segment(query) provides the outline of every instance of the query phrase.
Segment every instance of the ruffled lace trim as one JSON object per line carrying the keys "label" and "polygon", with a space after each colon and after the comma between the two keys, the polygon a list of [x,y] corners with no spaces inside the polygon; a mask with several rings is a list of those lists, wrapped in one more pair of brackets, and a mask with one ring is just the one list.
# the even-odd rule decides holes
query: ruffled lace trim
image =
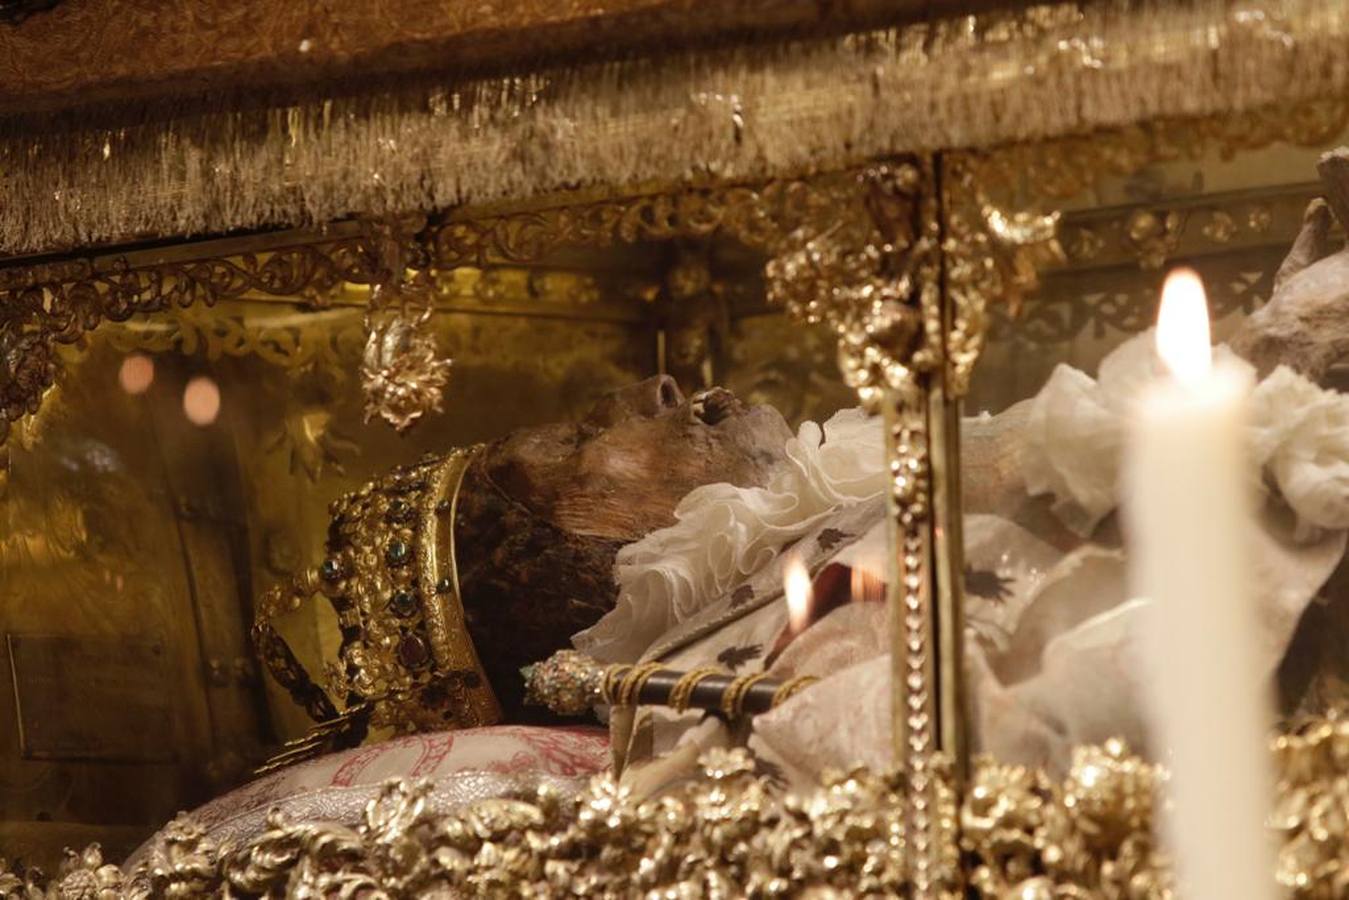
{"label": "ruffled lace trim", "polygon": [[[1051,494],[1060,520],[1080,534],[1087,535],[1119,504],[1118,482],[1128,411],[1143,386],[1156,375],[1152,331],[1128,339],[1102,361],[1098,380],[1070,366],[1060,364],[1031,404],[1023,472],[1029,494]],[[1349,397],[1318,386],[1286,367],[1280,367],[1260,382],[1252,391],[1249,435],[1252,461],[1263,468],[1297,517],[1299,538],[1314,538],[1321,529],[1349,529]],[[1216,348],[1214,357],[1231,366],[1251,367],[1222,345]]]}
{"label": "ruffled lace trim", "polygon": [[774,559],[784,546],[802,536],[837,508],[876,497],[885,488],[881,420],[851,408],[835,414],[823,425],[805,421],[786,445],[786,461],[763,487],[743,488],[724,483],[701,486],[688,494],[675,509],[676,523],[623,548],[617,556],[615,574],[621,592],[616,607],[596,624],[572,637],[575,647],[604,662],[634,661],[666,630],[687,619]]}

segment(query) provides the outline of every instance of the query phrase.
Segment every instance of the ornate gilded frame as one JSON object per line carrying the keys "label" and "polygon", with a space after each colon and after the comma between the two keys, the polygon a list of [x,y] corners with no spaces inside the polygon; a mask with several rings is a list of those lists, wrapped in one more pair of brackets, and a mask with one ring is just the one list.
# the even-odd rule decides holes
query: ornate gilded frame
{"label": "ornate gilded frame", "polygon": [[[708,885],[734,871],[716,822],[735,821],[765,854],[805,845],[809,859],[762,875],[766,892],[846,877],[879,890],[904,888],[916,897],[948,896],[967,885],[990,897],[1016,888],[1038,897],[1076,891],[1168,890],[1168,874],[1149,834],[1153,790],[1161,775],[1118,745],[1082,749],[1069,780],[1060,786],[1039,773],[983,762],[968,773],[962,730],[960,647],[959,407],[992,318],[1005,318],[1044,270],[1064,261],[1051,208],[1104,172],[1122,173],[1207,148],[1234,149],[1281,141],[1319,143],[1345,127],[1349,105],[1336,100],[1279,112],[1153,123],[1096,135],[972,152],[897,157],[868,166],[758,182],[669,186],[453,211],[400,229],[407,259],[422,269],[532,261],[566,244],[604,245],[724,234],[765,253],[768,296],[798,320],[829,328],[838,340],[840,368],[864,405],[885,416],[892,552],[889,602],[895,614],[894,730],[900,770],[894,778],[860,774],[826,782],[824,806],[799,805],[777,813],[736,756],[708,760],[709,782],[671,831],[670,841],[698,844]],[[291,232],[0,268],[0,441],[12,422],[36,411],[56,375],[58,345],[75,341],[103,321],[256,293],[320,298],[341,282],[374,283],[380,265],[366,225],[350,221],[319,232]],[[656,815],[603,781],[574,803],[486,804],[445,823],[423,813],[416,786],[391,787],[362,830],[340,837],[359,864],[313,875],[315,885],[416,884],[417,871],[380,858],[375,848],[394,838],[453,848],[462,884],[502,885],[529,874],[481,855],[512,834],[562,835],[599,849],[633,837],[617,828],[587,831],[579,822],[604,810],[650,832]],[[186,821],[171,834],[180,856],[155,860],[139,875],[165,886],[275,885],[290,866],[323,858],[318,826],[283,823],[232,857],[206,844]],[[1319,760],[1349,739],[1344,726],[1324,723],[1275,745],[1282,762]],[[1314,798],[1329,789],[1320,764],[1285,769],[1284,792]],[[1290,841],[1318,833],[1309,811],[1289,825]],[[517,856],[520,867],[543,866],[548,850]],[[75,870],[98,873],[101,860],[86,855]],[[1004,204],[1041,204],[1041,212],[1017,212]],[[253,866],[260,854],[278,862],[265,872]],[[843,852],[848,828],[861,844]],[[586,872],[584,861],[571,860],[567,873]]]}
{"label": "ornate gilded frame", "polygon": [[[1001,229],[997,215],[961,194],[972,182],[960,178],[939,189],[941,158],[904,157],[866,167],[765,182],[643,191],[600,198],[565,197],[518,207],[453,211],[443,216],[403,223],[396,234],[412,267],[430,270],[534,261],[565,245],[599,246],[723,234],[765,254],[768,298],[801,322],[823,325],[837,336],[841,371],[866,407],[885,416],[894,569],[889,600],[902,627],[894,634],[896,750],[908,773],[910,834],[932,857],[920,856],[915,869],[916,886],[924,885],[937,865],[934,767],[941,756],[963,760],[959,687],[959,606],[958,404],[982,340],[988,300],[1006,283],[1026,277],[1025,255],[1053,242],[1052,221]],[[76,342],[103,322],[256,294],[321,299],[342,283],[374,284],[382,264],[370,228],[352,221],[317,232],[291,232],[0,268],[0,443],[17,420],[36,412],[59,371],[58,345]],[[945,206],[975,211],[948,218]]]}

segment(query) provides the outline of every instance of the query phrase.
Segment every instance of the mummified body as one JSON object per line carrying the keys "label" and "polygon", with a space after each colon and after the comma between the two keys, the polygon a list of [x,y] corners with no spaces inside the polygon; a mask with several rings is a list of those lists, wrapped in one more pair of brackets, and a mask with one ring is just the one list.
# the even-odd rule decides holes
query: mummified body
{"label": "mummified body", "polygon": [[[621,550],[675,523],[674,509],[692,490],[721,482],[741,488],[764,488],[797,461],[787,457],[794,438],[781,415],[769,407],[747,407],[728,392],[716,389],[686,399],[670,377],[656,377],[603,397],[582,421],[521,429],[481,449],[464,475],[454,526],[461,594],[468,632],[507,721],[528,721],[539,714],[522,705],[519,669],[577,641],[589,651],[608,659],[658,658],[691,666],[713,663],[741,671],[768,666],[773,633],[717,644],[713,632],[753,631],[746,617],[780,593],[781,578],[761,563],[794,542],[803,547],[812,531],[773,523],[778,542],[747,569],[735,568],[736,583],[705,577],[688,590],[736,593],[723,620],[697,634],[680,632],[678,611],[615,610],[622,579],[614,566]],[[1271,302],[1247,320],[1229,345],[1265,375],[1281,365],[1319,381],[1349,348],[1349,251],[1329,252],[1331,213],[1349,215],[1343,188],[1349,153],[1340,151],[1321,163],[1329,201],[1317,201],[1278,276]],[[1067,525],[1044,494],[1026,481],[1033,437],[1028,400],[995,417],[966,423],[964,453],[966,512],[993,516],[1063,554],[1101,537]],[[879,509],[847,513],[846,490],[817,514],[851,516],[845,527],[821,526],[814,568],[818,572],[879,519]],[[1004,664],[1000,677],[1025,675],[1030,663]],[[1088,596],[1079,603],[1083,616],[1106,609]],[[673,605],[702,607],[717,597],[683,598]],[[648,554],[644,566],[660,575],[661,561]],[[1106,518],[1104,544],[1119,546]]]}
{"label": "mummified body", "polygon": [[767,406],[748,407],[727,391],[713,390],[685,399],[673,379],[660,375],[603,397],[583,421],[520,429],[485,448],[466,475],[460,498],[456,534],[464,607],[475,646],[508,719],[519,720],[532,714],[519,702],[524,688],[518,669],[568,645],[571,635],[591,625],[614,605],[617,589],[612,573],[618,548],[672,522],[678,500],[698,486],[719,481],[747,487],[763,484],[781,460],[790,430],[780,413]]}

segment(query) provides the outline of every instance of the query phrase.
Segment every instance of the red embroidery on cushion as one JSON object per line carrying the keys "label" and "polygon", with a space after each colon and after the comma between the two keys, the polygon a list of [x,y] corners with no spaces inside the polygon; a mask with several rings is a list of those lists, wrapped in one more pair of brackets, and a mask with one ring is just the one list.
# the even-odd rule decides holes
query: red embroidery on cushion
{"label": "red embroidery on cushion", "polygon": [[454,745],[455,740],[454,733],[450,732],[424,736],[423,741],[423,751],[421,756],[407,774],[411,776],[422,776],[432,774],[450,753]]}
{"label": "red embroidery on cushion", "polygon": [[513,754],[509,760],[496,761],[488,765],[488,770],[494,772],[502,774],[518,774],[539,771],[538,758],[527,751],[521,750]]}
{"label": "red embroidery on cushion", "polygon": [[357,783],[361,773],[381,756],[421,741],[421,736],[413,735],[391,739],[387,741],[357,749],[344,761],[334,773],[331,782],[332,786],[349,786]]}
{"label": "red embroidery on cushion", "polygon": [[554,728],[522,728],[515,729],[515,737],[533,748],[540,759],[539,771],[568,776],[583,774],[592,774],[605,768],[608,763],[608,741],[605,733],[592,729]]}

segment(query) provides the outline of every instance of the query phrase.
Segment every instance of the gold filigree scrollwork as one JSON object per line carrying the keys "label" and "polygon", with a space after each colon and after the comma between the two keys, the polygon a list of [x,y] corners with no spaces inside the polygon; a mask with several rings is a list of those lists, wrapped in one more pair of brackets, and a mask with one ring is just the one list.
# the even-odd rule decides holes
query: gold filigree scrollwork
{"label": "gold filigree scrollwork", "polygon": [[946,282],[952,308],[947,350],[949,357],[951,394],[956,398],[967,394],[973,370],[989,332],[990,304],[1004,304],[1014,316],[1025,296],[1037,288],[1040,269],[1065,258],[1057,236],[1059,213],[1039,214],[1026,211],[1007,212],[992,203],[983,189],[985,158],[968,155],[951,155],[943,188],[947,232],[943,244],[947,269]]}
{"label": "gold filigree scrollwork", "polygon": [[210,310],[196,308],[168,311],[149,322],[132,323],[106,331],[109,344],[121,352],[163,353],[173,351],[186,355],[200,353],[208,359],[256,357],[269,365],[291,370],[314,368],[337,373],[342,363],[344,347],[359,346],[364,337],[361,322],[355,317],[336,325],[332,318],[320,316],[307,317],[251,315],[247,300],[236,308],[226,304]]}
{"label": "gold filigree scrollwork", "polygon": [[135,266],[121,256],[101,265],[84,259],[62,264],[0,270],[0,445],[7,438],[11,423],[37,411],[43,395],[58,379],[61,366],[56,346],[75,343],[102,322],[123,322],[137,315],[239,298],[253,291],[278,296],[315,297],[330,291],[342,282],[370,283],[376,274],[371,256],[361,239],[345,239],[331,242],[282,247],[262,253],[211,257],[180,262],[149,262]]}
{"label": "gold filigree scrollwork", "polygon": [[535,262],[567,246],[607,247],[615,244],[707,237],[720,232],[752,248],[776,252],[794,230],[803,227],[815,233],[849,215],[857,200],[852,173],[827,173],[813,178],[775,180],[753,187],[740,185],[664,193],[485,217],[448,217],[431,228],[429,240],[432,264],[443,269],[466,265],[484,266],[512,262]]}
{"label": "gold filigree scrollwork", "polygon": [[[1117,217],[1071,215],[1066,232],[1071,260],[1049,242],[1047,222],[1026,215],[999,214],[997,203],[1052,207],[1090,192],[1106,177],[1130,177],[1159,162],[1224,157],[1281,143],[1318,149],[1340,136],[1349,122],[1349,102],[1336,98],[1211,117],[1162,119],[1085,135],[1013,144],[980,154],[953,154],[946,193],[950,226],[948,283],[956,301],[966,285],[979,285],[1002,269],[1002,278],[988,281],[981,292],[991,297],[1000,292],[1014,302],[1035,288],[1037,274],[1063,266],[1105,265],[1128,258],[1147,270],[1161,267],[1169,256],[1197,249],[1197,244],[1224,245],[1239,239],[1250,244],[1268,233],[1276,215],[1282,221],[1290,202],[1299,218],[1307,198],[1295,189],[1266,196],[1227,198],[1227,206],[1208,201],[1193,210],[1189,206],[1133,207]],[[1062,310],[1063,327],[1053,330],[1067,334],[1090,324],[1079,310]],[[1187,227],[1194,218],[1201,226]]]}
{"label": "gold filigree scrollwork", "polygon": [[1005,145],[980,156],[980,181],[991,196],[1014,190],[1028,200],[1049,203],[1063,201],[1088,192],[1105,177],[1132,175],[1155,163],[1215,156],[1226,159],[1241,151],[1256,150],[1278,143],[1314,148],[1322,147],[1336,139],[1349,123],[1349,100],[1336,98],[1206,117],[1156,119],[1127,127],[1096,131],[1088,134]]}
{"label": "gold filigree scrollwork", "polygon": [[[0,868],[0,892],[29,898],[187,896],[319,896],[382,891],[394,896],[672,896],[916,896],[915,846],[899,824],[908,798],[904,774],[861,771],[827,774],[813,790],[780,798],[769,794],[745,752],[717,750],[700,760],[704,776],[678,792],[639,802],[610,776],[599,776],[573,797],[548,785],[438,811],[428,800],[430,784],[403,780],[387,783],[356,825],[291,821],[274,812],[264,832],[231,846],[218,845],[188,816],[169,825],[130,872],[106,865],[96,847],[71,856],[53,881]],[[946,867],[968,871],[967,896],[978,898],[1082,898],[1167,900],[1175,896],[1175,877],[1155,838],[1158,793],[1167,773],[1115,741],[1077,749],[1066,777],[978,759],[966,790],[958,796],[948,768],[934,769],[936,837]],[[1347,789],[1341,762],[1349,752],[1349,722],[1333,719],[1312,721],[1272,742],[1280,803],[1270,823],[1279,845],[1277,880],[1295,900],[1342,898],[1349,883],[1349,853],[1342,821]]]}

